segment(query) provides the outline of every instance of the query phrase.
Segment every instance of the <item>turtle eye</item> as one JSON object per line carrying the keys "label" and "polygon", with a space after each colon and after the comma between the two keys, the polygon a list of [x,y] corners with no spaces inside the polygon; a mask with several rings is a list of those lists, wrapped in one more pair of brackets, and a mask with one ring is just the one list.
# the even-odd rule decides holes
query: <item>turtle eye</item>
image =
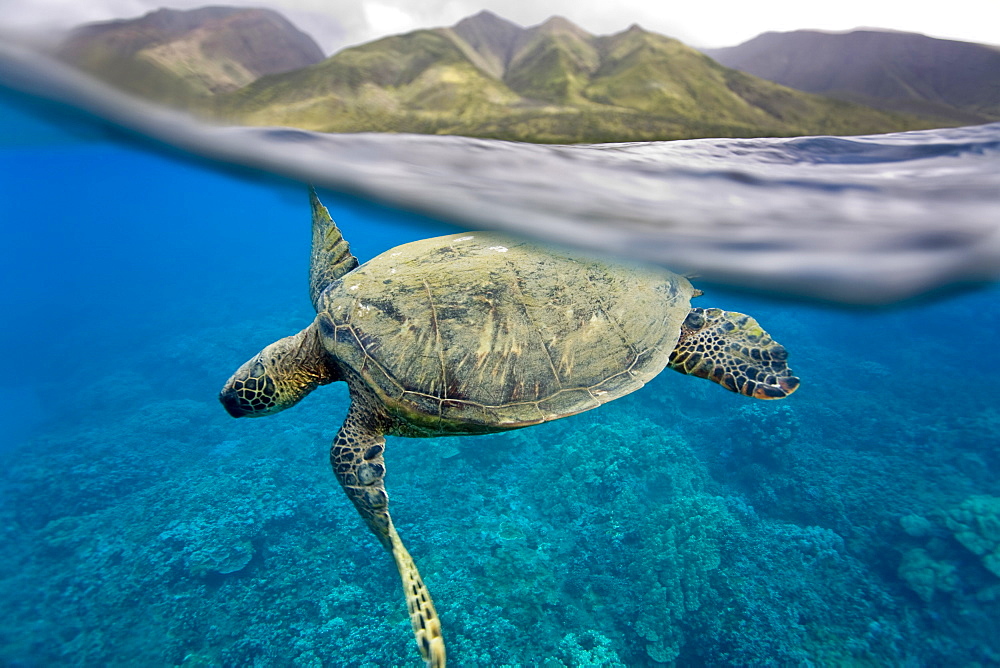
{"label": "turtle eye", "polygon": [[700,309],[692,309],[690,313],[687,316],[683,324],[685,328],[696,330],[701,329],[705,324],[705,318],[700,311]]}

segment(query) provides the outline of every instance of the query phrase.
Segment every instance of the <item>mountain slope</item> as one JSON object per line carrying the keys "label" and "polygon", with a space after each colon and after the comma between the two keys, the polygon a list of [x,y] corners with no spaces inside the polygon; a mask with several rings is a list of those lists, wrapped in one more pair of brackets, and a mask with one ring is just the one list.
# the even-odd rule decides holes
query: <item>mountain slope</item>
{"label": "mountain slope", "polygon": [[[290,24],[276,22],[271,11],[207,8],[188,12],[161,10],[136,20],[85,27],[75,32],[62,51],[64,58],[133,93],[231,123],[290,126],[329,132],[375,131],[456,134],[527,141],[564,143],[669,139],[694,137],[872,133],[928,127],[926,122],[797,91],[724,67],[678,41],[634,27],[616,35],[595,37],[562,17],[554,17],[535,27],[523,28],[485,11],[449,27],[393,36],[344,50],[321,62]],[[286,61],[271,52],[289,43]]]}
{"label": "mountain slope", "polygon": [[800,90],[857,101],[879,108],[906,112],[958,123],[979,123],[1000,120],[1000,47],[931,38],[920,34],[867,30],[837,33],[804,30],[785,33],[765,33],[738,46],[720,49],[708,49],[704,52],[727,66]]}
{"label": "mountain slope", "polygon": [[579,104],[584,102],[583,89],[588,85],[590,76],[601,65],[596,38],[562,17],[553,17],[540,25],[523,31],[515,43],[513,52],[503,78],[508,87],[528,99],[558,104]]}
{"label": "mountain slope", "polygon": [[521,28],[485,11],[450,28],[415,31],[347,49],[316,65],[297,71],[263,78],[235,92],[219,96],[215,113],[230,122],[289,125],[323,131],[389,131],[457,134],[543,142],[623,141],[695,137],[818,134],[855,134],[927,127],[916,120],[792,90],[725,67],[678,41],[634,27],[616,35],[596,38],[559,16],[533,28]]}
{"label": "mountain slope", "polygon": [[453,38],[457,45],[464,50],[469,58],[492,77],[502,79],[513,53],[515,45],[524,31],[521,27],[485,10],[475,15],[462,20],[450,29],[445,29]]}
{"label": "mountain slope", "polygon": [[249,124],[279,124],[331,132],[382,131],[435,132],[480,112],[489,113],[519,101],[515,94],[475,66],[451,39],[436,31],[420,31],[407,35],[389,37],[343,51],[321,63],[289,73],[265,77],[234,93],[220,97],[215,112],[223,118]]}
{"label": "mountain slope", "polygon": [[238,89],[264,75],[294,70],[321,61],[324,56],[316,43],[277,13],[269,10],[226,7],[208,7],[189,11],[161,9],[136,19],[86,25],[74,30],[56,53],[60,58],[127,91],[158,101],[186,105],[221,92]]}

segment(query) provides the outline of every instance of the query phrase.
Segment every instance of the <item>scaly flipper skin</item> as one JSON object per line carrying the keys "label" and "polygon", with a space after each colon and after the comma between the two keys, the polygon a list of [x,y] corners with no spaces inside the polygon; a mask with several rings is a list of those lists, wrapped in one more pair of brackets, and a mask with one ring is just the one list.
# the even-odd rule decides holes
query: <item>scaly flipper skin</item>
{"label": "scaly flipper skin", "polygon": [[446,653],[439,619],[428,591],[413,560],[405,548],[393,525],[388,509],[388,499],[384,485],[385,466],[383,456],[385,441],[379,422],[364,394],[353,394],[351,407],[331,449],[331,461],[336,477],[364,520],[386,549],[392,553],[400,576],[414,633],[420,653],[429,668],[444,668],[446,661]]}
{"label": "scaly flipper skin", "polygon": [[330,283],[357,267],[360,263],[352,254],[348,243],[335,223],[326,208],[319,199],[314,189],[310,187],[310,201],[312,212],[312,245],[310,269],[310,296],[313,306],[319,310],[318,302],[320,294]]}
{"label": "scaly flipper skin", "polygon": [[670,368],[685,374],[709,379],[734,392],[760,399],[778,399],[786,397],[797,389],[800,381],[786,364],[787,351],[767,334],[752,317],[739,313],[712,309],[692,308],[682,326],[680,338],[669,360]]}

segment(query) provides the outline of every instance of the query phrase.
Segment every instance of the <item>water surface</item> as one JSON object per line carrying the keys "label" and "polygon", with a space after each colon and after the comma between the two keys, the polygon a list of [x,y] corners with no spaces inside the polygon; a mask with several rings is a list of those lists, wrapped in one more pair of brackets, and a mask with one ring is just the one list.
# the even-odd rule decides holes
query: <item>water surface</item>
{"label": "water surface", "polygon": [[327,135],[286,128],[219,128],[137,101],[58,63],[8,44],[0,46],[0,85],[46,99],[76,118],[88,114],[110,121],[111,128],[154,145],[270,173],[276,173],[473,227],[495,228],[655,262],[717,282],[855,304],[889,303],[943,287],[995,279],[1000,271],[1000,225],[995,214],[1000,202],[1000,124],[869,137],[678,141],[596,146],[546,146],[442,136],[363,134]]}

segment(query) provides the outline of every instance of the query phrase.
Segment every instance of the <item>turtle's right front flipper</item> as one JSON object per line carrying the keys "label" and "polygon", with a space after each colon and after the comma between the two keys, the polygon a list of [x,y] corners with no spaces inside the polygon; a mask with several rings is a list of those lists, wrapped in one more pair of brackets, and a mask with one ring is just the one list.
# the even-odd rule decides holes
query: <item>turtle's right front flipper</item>
{"label": "turtle's right front flipper", "polygon": [[331,461],[336,477],[367,524],[394,558],[401,580],[413,629],[420,653],[428,667],[443,668],[446,662],[446,655],[440,622],[428,591],[411,556],[405,548],[395,529],[388,511],[388,499],[384,485],[385,468],[383,455],[385,440],[381,432],[372,425],[372,412],[366,409],[361,397],[354,397],[348,415],[331,448]]}
{"label": "turtle's right front flipper", "polygon": [[339,229],[326,208],[319,199],[314,189],[310,186],[310,199],[312,211],[312,247],[310,267],[310,297],[314,307],[320,311],[319,299],[323,291],[330,283],[356,268],[360,263],[352,254],[348,243],[343,237]]}
{"label": "turtle's right front flipper", "polygon": [[682,325],[679,340],[669,359],[669,367],[681,373],[709,379],[734,392],[760,399],[778,399],[786,397],[797,389],[800,382],[787,365],[787,351],[764,331],[754,318],[741,313],[724,311],[716,308],[692,308]]}

